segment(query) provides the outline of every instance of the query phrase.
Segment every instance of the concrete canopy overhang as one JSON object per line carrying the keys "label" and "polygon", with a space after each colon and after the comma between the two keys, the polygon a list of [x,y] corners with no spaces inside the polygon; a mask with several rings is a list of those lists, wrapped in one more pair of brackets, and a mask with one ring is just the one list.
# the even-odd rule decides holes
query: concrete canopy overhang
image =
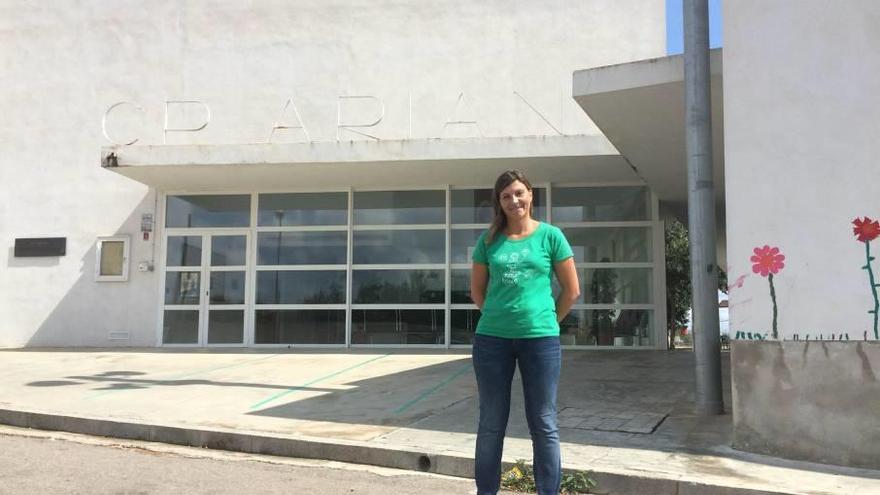
{"label": "concrete canopy overhang", "polygon": [[[686,222],[688,190],[685,139],[684,64],[682,55],[678,55],[577,71],[573,78],[573,97],[639,175],[654,191],[666,212]],[[721,49],[713,49],[710,53],[713,154],[713,165],[719,236],[724,237],[724,173],[722,55]]]}
{"label": "concrete canopy overhang", "polygon": [[[610,183],[641,182],[633,170],[604,137],[596,135],[571,136],[530,136],[524,137],[327,142],[270,144],[115,146],[101,148],[102,167],[165,192],[199,192],[313,190],[354,187],[364,188],[491,185],[500,172],[508,168],[520,168],[535,183],[584,181]],[[115,160],[107,160],[112,152]]]}

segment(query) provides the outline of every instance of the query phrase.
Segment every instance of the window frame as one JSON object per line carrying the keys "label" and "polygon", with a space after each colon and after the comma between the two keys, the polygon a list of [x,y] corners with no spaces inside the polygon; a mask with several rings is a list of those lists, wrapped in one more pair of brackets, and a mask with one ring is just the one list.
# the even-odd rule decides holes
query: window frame
{"label": "window frame", "polygon": [[[117,236],[108,236],[98,237],[96,242],[95,277],[95,282],[127,282],[129,278],[130,269],[130,250],[131,238],[127,235],[121,235]],[[105,275],[101,273],[102,257],[104,250],[104,244],[110,242],[123,242],[122,265],[122,271],[121,275]]]}
{"label": "window frame", "polygon": [[[428,186],[387,186],[330,188],[315,188],[251,191],[159,192],[158,216],[162,221],[157,230],[157,240],[170,235],[215,235],[243,230],[250,232],[247,277],[251,277],[248,292],[250,299],[246,304],[245,340],[243,344],[213,344],[208,346],[241,346],[257,348],[291,347],[316,348],[471,348],[468,343],[452,343],[453,313],[460,310],[477,310],[471,301],[452,302],[453,275],[457,270],[468,272],[472,265],[470,259],[452,261],[452,236],[457,230],[486,229],[488,224],[455,223],[452,218],[452,192],[463,189],[492,189],[488,184],[445,184]],[[598,350],[615,349],[662,349],[666,348],[665,325],[665,262],[663,221],[659,217],[659,200],[649,188],[650,219],[639,221],[602,221],[553,223],[553,194],[556,189],[574,187],[645,186],[634,182],[567,182],[561,183],[541,182],[532,185],[545,193],[545,217],[541,220],[559,227],[648,227],[651,246],[649,255],[653,261],[576,263],[580,269],[610,268],[652,268],[653,304],[575,304],[572,309],[647,309],[653,312],[653,344],[618,347],[562,344],[567,348]],[[397,269],[421,269],[440,269],[444,270],[444,303],[396,304],[354,304],[352,292],[354,275],[358,270]],[[374,309],[439,309],[444,318],[444,344],[369,344],[352,342],[356,311]],[[439,190],[445,193],[445,222],[437,224],[403,224],[355,225],[354,220],[354,196],[358,191],[388,191]],[[317,343],[299,344],[269,343],[258,344],[254,341],[256,316],[260,310],[345,310],[345,342],[330,344]],[[388,231],[407,230],[439,230],[445,233],[444,258],[441,263],[393,264],[354,264],[354,237],[358,231]],[[324,304],[256,304],[257,279],[260,271],[305,271],[309,270],[340,270],[346,273],[346,299],[344,303]],[[346,264],[322,265],[258,265],[258,236],[265,232],[325,232],[338,231],[346,233]],[[265,194],[294,194],[299,193],[344,193],[347,198],[347,223],[343,225],[258,225],[260,198]],[[189,227],[173,228],[165,227],[167,198],[172,195],[209,195],[214,194],[250,194],[250,224],[247,228],[233,227]],[[188,347],[207,344],[162,344],[162,322],[166,310],[187,308],[160,306],[157,329],[158,345],[164,347]],[[158,271],[188,271],[184,268],[165,267],[165,247],[159,253]],[[164,277],[159,285],[158,296],[164,298]]]}

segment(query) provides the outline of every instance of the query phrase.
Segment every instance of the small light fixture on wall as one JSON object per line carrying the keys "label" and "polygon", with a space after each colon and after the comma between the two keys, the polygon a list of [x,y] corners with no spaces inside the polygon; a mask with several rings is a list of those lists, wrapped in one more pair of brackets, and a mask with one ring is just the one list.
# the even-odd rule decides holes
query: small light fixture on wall
{"label": "small light fixture on wall", "polygon": [[105,157],[103,166],[106,168],[113,168],[118,167],[118,159],[114,152],[112,152]]}

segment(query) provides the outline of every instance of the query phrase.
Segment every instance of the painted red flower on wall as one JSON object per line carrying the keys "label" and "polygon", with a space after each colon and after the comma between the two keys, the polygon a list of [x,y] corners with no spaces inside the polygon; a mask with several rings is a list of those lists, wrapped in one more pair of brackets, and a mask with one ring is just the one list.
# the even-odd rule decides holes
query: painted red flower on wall
{"label": "painted red flower on wall", "polygon": [[863,242],[868,242],[873,240],[880,236],[880,221],[872,219],[868,217],[864,217],[861,219],[857,218],[851,223],[854,225],[852,234],[858,236],[858,241]]}
{"label": "painted red flower on wall", "polygon": [[866,264],[861,268],[867,271],[868,275],[869,283],[874,302],[873,308],[867,312],[873,315],[873,330],[875,339],[880,339],[880,302],[880,296],[877,289],[880,288],[880,284],[876,281],[872,266],[875,257],[871,255],[870,242],[876,239],[880,236],[880,221],[874,220],[866,216],[859,219],[858,217],[853,220],[853,235],[857,236],[857,240],[864,243],[865,247]]}
{"label": "painted red flower on wall", "polygon": [[753,263],[752,269],[754,273],[758,273],[762,276],[766,277],[771,274],[777,274],[784,266],[785,255],[781,254],[778,247],[771,247],[767,244],[762,247],[757,247],[753,249],[754,254],[750,259]]}

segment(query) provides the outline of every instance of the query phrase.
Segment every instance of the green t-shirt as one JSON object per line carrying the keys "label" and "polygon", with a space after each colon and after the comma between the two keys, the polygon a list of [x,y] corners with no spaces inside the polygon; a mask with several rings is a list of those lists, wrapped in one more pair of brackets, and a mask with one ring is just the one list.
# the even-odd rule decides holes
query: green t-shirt
{"label": "green t-shirt", "polygon": [[487,265],[489,274],[487,290],[476,332],[478,334],[507,338],[533,338],[559,335],[559,328],[551,286],[554,264],[573,256],[571,248],[560,229],[542,222],[533,233],[522,239],[510,240],[502,232],[497,234],[491,245],[487,246],[484,240],[489,232],[484,232],[477,241],[472,258],[474,262]]}

